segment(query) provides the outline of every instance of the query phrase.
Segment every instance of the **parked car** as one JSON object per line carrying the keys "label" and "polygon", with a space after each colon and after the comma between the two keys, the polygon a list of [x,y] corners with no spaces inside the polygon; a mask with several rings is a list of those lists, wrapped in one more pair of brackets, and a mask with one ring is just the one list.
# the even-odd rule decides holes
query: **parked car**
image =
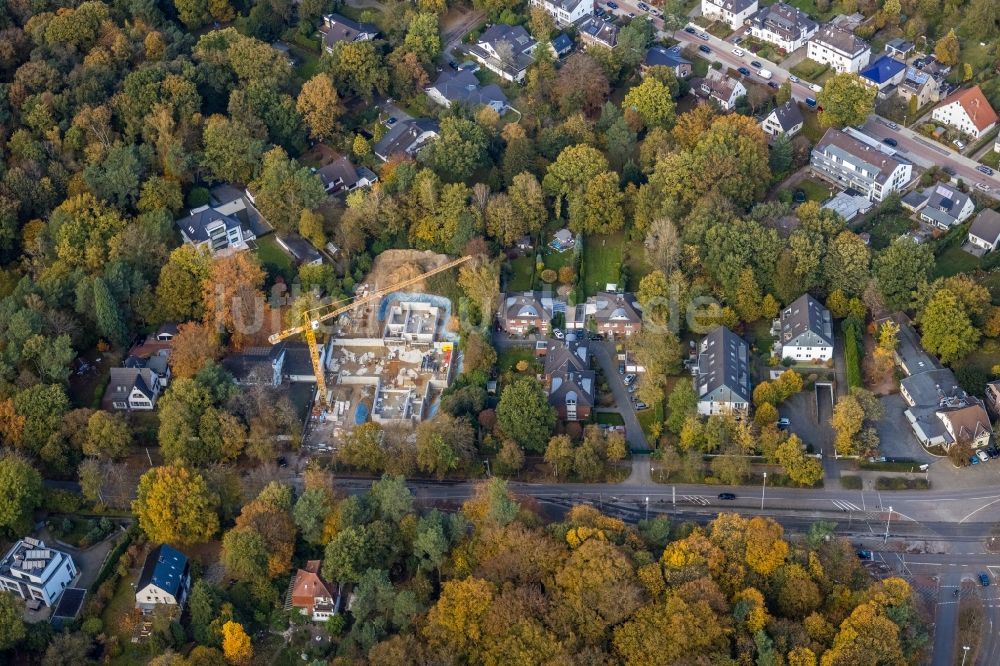
{"label": "parked car", "polygon": [[806,105],[811,108],[816,108],[817,104],[817,101],[813,98],[806,98],[805,101]]}
{"label": "parked car", "polygon": [[993,174],[993,170],[989,167],[985,165],[979,165],[975,168],[979,171],[987,175],[991,175]]}
{"label": "parked car", "polygon": [[698,50],[706,54],[711,53],[711,49],[708,46],[704,45],[699,45]]}
{"label": "parked car", "polygon": [[787,417],[783,417],[778,420],[777,425],[780,430],[788,428],[791,424],[790,419],[786,418]]}
{"label": "parked car", "polygon": [[636,6],[642,11],[647,12],[650,10],[649,6],[642,2],[638,2]]}
{"label": "parked car", "polygon": [[610,9],[615,10],[619,9],[619,6],[614,2],[610,1],[605,5]]}
{"label": "parked car", "polygon": [[793,83],[798,83],[800,80],[797,76],[793,75],[789,75],[788,80],[789,81]]}
{"label": "parked car", "polygon": [[990,579],[988,573],[984,572],[979,572],[978,576],[980,582],[983,587],[987,587],[990,586]]}
{"label": "parked car", "polygon": [[703,40],[708,41],[710,40],[710,36],[706,33],[699,33],[697,36]]}
{"label": "parked car", "polygon": [[627,390],[629,394],[635,393],[638,389],[638,383],[634,383],[629,385]]}
{"label": "parked car", "polygon": [[950,176],[954,177],[956,174],[956,170],[949,166],[944,166],[940,168],[942,171]]}
{"label": "parked car", "polygon": [[889,121],[885,121],[885,125],[890,128],[895,130],[899,128],[898,126],[899,125],[894,122]]}
{"label": "parked car", "polygon": [[634,19],[636,15],[632,12],[629,12],[625,15],[630,19]]}
{"label": "parked car", "polygon": [[733,493],[725,492],[718,495],[718,499],[723,500],[730,501],[736,499],[736,495]]}
{"label": "parked car", "polygon": [[603,335],[598,333],[590,333],[589,336],[589,340],[592,341],[600,341],[604,339]]}
{"label": "parked car", "polygon": [[989,458],[988,454],[984,451],[980,450],[976,452],[976,456],[983,462],[988,462]]}
{"label": "parked car", "polygon": [[956,139],[952,141],[953,145],[957,147],[959,151],[964,150],[965,148],[965,143],[958,139]]}
{"label": "parked car", "polygon": [[815,92],[821,92],[823,88],[820,85],[816,84],[810,84],[810,89]]}
{"label": "parked car", "polygon": [[561,340],[565,338],[565,333],[560,329],[553,329],[552,333],[554,337]]}
{"label": "parked car", "polygon": [[777,82],[773,81],[769,81],[767,85],[771,88],[776,90],[780,88],[780,86]]}
{"label": "parked car", "polygon": [[640,400],[634,400],[634,407],[636,411],[640,411],[648,409],[648,405]]}
{"label": "parked car", "polygon": [[684,31],[688,33],[693,35],[697,34],[697,31],[694,27],[688,26],[684,28]]}
{"label": "parked car", "polygon": [[986,451],[989,457],[993,459],[1000,457],[1000,449],[995,446],[990,446]]}
{"label": "parked car", "polygon": [[740,67],[737,71],[743,76],[750,76],[751,74],[750,70],[748,68],[744,67]]}
{"label": "parked car", "polygon": [[277,458],[276,462],[279,468],[284,468],[288,466],[287,460],[284,456],[280,456],[282,457]]}
{"label": "parked car", "polygon": [[618,369],[618,371],[620,375],[624,375],[625,373],[625,365],[624,363],[620,363]]}
{"label": "parked car", "polygon": [[870,550],[864,549],[860,549],[856,552],[859,559],[870,561],[874,560],[874,553]]}
{"label": "parked car", "polygon": [[397,122],[397,118],[393,116],[390,116],[385,122],[385,126],[387,127],[391,127]]}
{"label": "parked car", "polygon": [[744,57],[745,53],[742,49],[738,48],[735,48],[731,50],[733,54],[739,57]]}
{"label": "parked car", "polygon": [[980,461],[978,457],[974,455],[970,457],[970,463],[973,465],[978,465]]}
{"label": "parked car", "polygon": [[770,80],[774,74],[770,70],[762,68],[757,72],[757,75],[766,80]]}
{"label": "parked car", "polygon": [[628,373],[624,378],[624,384],[629,385],[636,379],[636,375],[633,373]]}
{"label": "parked car", "polygon": [[990,186],[984,183],[977,183],[976,185],[977,189],[979,189],[983,191],[990,191]]}
{"label": "parked car", "polygon": [[881,141],[885,144],[891,147],[895,147],[899,144],[898,143],[896,139],[890,137],[886,137]]}

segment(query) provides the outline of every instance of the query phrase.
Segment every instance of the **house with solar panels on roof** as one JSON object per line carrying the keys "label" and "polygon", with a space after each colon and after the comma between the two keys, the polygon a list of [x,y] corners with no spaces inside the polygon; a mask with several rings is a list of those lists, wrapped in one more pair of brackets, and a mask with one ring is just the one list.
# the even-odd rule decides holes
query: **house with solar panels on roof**
{"label": "house with solar panels on roof", "polygon": [[70,555],[61,551],[47,547],[43,541],[29,537],[25,537],[13,544],[0,562],[0,589],[17,595],[26,601],[29,607],[39,607],[42,603],[47,607],[53,607],[77,576],[77,568]]}
{"label": "house with solar panels on roof", "polygon": [[752,396],[749,363],[749,346],[747,342],[727,328],[720,326],[708,334],[700,344],[697,364],[693,369],[696,389],[698,393],[698,413],[706,416],[726,414],[744,415],[748,413]]}
{"label": "house with solar panels on roof", "polygon": [[945,231],[969,218],[975,210],[975,205],[970,195],[947,183],[938,183],[925,189],[921,192],[915,191],[907,193],[901,200],[903,207],[916,212],[921,220],[937,227]]}
{"label": "house with solar panels on roof", "polygon": [[190,591],[191,581],[188,557],[168,545],[162,544],[151,550],[145,561],[136,587],[135,600],[135,607],[145,614],[153,612],[157,606],[165,605],[182,608]]}

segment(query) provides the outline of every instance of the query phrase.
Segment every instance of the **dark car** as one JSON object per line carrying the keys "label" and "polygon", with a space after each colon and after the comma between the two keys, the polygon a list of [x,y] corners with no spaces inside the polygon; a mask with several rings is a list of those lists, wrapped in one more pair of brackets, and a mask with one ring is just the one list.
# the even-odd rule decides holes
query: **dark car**
{"label": "dark car", "polygon": [[693,35],[697,33],[697,30],[693,27],[689,26],[684,28],[684,31],[688,33]]}
{"label": "dark car", "polygon": [[711,50],[708,46],[704,45],[699,45],[699,51],[700,51],[707,54],[712,52]]}
{"label": "dark car", "polygon": [[394,117],[389,117],[385,122],[385,126],[387,127],[391,127],[397,122],[397,118],[393,116]]}
{"label": "dark car", "polygon": [[984,165],[980,165],[976,167],[977,170],[987,175],[991,175],[993,174],[993,170],[989,167]]}
{"label": "dark car", "polygon": [[276,464],[281,468],[284,468],[288,466],[288,464],[287,459],[284,456],[277,458]]}
{"label": "dark car", "polygon": [[779,86],[780,87],[778,83],[774,81],[769,81],[767,85],[771,88],[774,89],[779,89]]}
{"label": "dark car", "polygon": [[751,74],[750,70],[745,67],[741,67],[737,69],[739,73],[744,76],[750,76]]}
{"label": "dark car", "polygon": [[986,572],[979,572],[978,576],[980,582],[983,587],[988,587],[990,584],[990,578]]}
{"label": "dark car", "polygon": [[734,500],[736,499],[736,495],[732,493],[721,493],[718,495],[718,499],[723,500]]}
{"label": "dark car", "polygon": [[459,67],[457,62],[453,60],[449,61],[448,65],[454,70],[458,70]]}
{"label": "dark car", "polygon": [[875,559],[874,558],[872,551],[863,549],[859,549],[857,552],[858,559],[870,561]]}
{"label": "dark car", "polygon": [[620,7],[614,2],[608,2],[607,5],[608,9],[616,10]]}
{"label": "dark car", "polygon": [[948,166],[943,166],[941,169],[942,171],[950,176],[955,176],[957,172],[952,167]]}
{"label": "dark car", "polygon": [[893,138],[889,137],[882,139],[883,143],[891,147],[896,147],[898,144],[897,140]]}
{"label": "dark car", "polygon": [[751,62],[751,66],[758,70],[762,68],[763,68],[763,66],[761,62],[754,60]]}
{"label": "dark car", "polygon": [[995,459],[1000,457],[1000,449],[995,447],[991,447],[985,450],[990,459]]}
{"label": "dark car", "polygon": [[618,369],[619,374],[624,375],[625,373],[625,365],[624,363],[620,363]]}

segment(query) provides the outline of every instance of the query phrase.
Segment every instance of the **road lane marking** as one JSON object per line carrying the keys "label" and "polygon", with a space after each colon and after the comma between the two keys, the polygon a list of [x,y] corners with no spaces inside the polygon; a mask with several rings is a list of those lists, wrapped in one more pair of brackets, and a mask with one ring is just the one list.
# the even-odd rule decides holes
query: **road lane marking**
{"label": "road lane marking", "polygon": [[977,513],[998,502],[1000,502],[1000,499],[996,499],[978,508],[967,515],[959,521],[960,524],[965,522],[969,518]]}

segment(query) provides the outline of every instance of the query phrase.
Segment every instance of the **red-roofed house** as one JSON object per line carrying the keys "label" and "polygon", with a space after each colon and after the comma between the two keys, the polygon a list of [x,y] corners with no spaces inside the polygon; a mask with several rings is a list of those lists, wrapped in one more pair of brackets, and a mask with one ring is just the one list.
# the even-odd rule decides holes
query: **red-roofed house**
{"label": "red-roofed house", "polygon": [[292,583],[291,600],[291,606],[300,610],[300,612],[315,621],[326,621],[338,612],[340,599],[336,586],[326,582],[320,577],[321,560],[312,560],[307,562],[306,567],[298,570]]}
{"label": "red-roofed house", "polygon": [[954,93],[945,99],[932,113],[933,120],[953,127],[975,139],[979,139],[996,125],[998,117],[981,90],[978,85]]}

